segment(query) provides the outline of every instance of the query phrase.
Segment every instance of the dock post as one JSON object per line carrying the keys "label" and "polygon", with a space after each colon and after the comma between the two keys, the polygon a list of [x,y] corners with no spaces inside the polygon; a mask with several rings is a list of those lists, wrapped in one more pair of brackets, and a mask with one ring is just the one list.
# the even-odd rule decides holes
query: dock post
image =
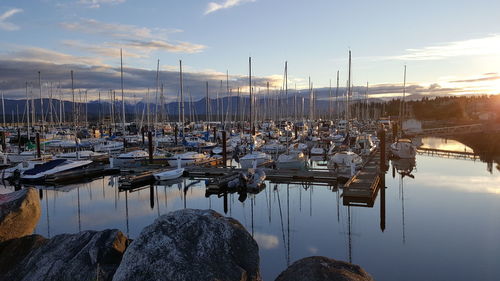
{"label": "dock post", "polygon": [[177,137],[178,133],[178,126],[176,123],[174,130],[174,139],[175,137],[174,143],[176,147],[178,144],[178,135]]}
{"label": "dock post", "polygon": [[379,131],[380,143],[380,159],[379,172],[379,176],[380,182],[379,180],[380,198],[380,228],[383,233],[386,227],[386,214],[385,185],[385,176],[387,168],[386,164],[386,132],[383,126]]}
{"label": "dock post", "polygon": [[295,139],[298,139],[298,128],[295,123],[294,125]]}
{"label": "dock post", "polygon": [[222,131],[222,152],[223,166],[226,167],[227,165],[226,142],[226,131]]}
{"label": "dock post", "polygon": [[37,154],[37,158],[41,158],[41,154],[40,141],[40,136],[38,132],[36,134],[36,146]]}
{"label": "dock post", "polygon": [[6,149],[6,141],[5,132],[0,132],[2,134],[1,139],[2,152],[3,151],[7,150]]}
{"label": "dock post", "polygon": [[392,134],[393,140],[394,142],[397,138],[398,130],[398,123],[392,123]]}
{"label": "dock post", "polygon": [[[17,131],[18,141],[18,151],[20,154],[21,150],[21,136],[20,129],[19,127]],[[28,138],[28,142],[30,141]],[[27,129],[30,130],[30,128]]]}
{"label": "dock post", "polygon": [[386,164],[386,138],[385,129],[383,128],[381,128],[379,132],[380,142],[380,163],[379,167],[380,169],[380,173],[385,173],[386,169],[385,162]]}
{"label": "dock post", "polygon": [[213,128],[214,142],[217,143],[217,128],[215,125]]}
{"label": "dock post", "polygon": [[153,209],[154,209],[154,197],[155,195],[154,192],[155,194],[154,189],[154,185],[152,184],[150,184],[150,208]]}
{"label": "dock post", "polygon": [[149,163],[152,164],[153,162],[153,147],[152,132],[150,131],[148,131],[148,142],[149,158]]}

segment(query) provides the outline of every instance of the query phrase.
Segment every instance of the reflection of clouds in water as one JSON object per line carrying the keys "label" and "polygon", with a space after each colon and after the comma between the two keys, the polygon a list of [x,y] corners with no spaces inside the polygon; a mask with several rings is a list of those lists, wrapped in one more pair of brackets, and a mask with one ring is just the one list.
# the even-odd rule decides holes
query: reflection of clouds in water
{"label": "reflection of clouds in water", "polygon": [[275,248],[279,245],[279,241],[277,236],[268,234],[260,233],[255,233],[254,236],[254,238],[257,242],[259,246],[260,247],[264,249],[271,249]]}
{"label": "reflection of clouds in water", "polygon": [[318,248],[314,247],[308,247],[307,249],[309,253],[314,255],[318,253]]}
{"label": "reflection of clouds in water", "polygon": [[422,178],[425,178],[427,182],[433,183],[430,186],[434,187],[452,189],[465,192],[477,193],[500,194],[500,184],[499,186],[500,179],[499,177],[469,176],[452,176],[438,175],[427,173],[422,175]]}
{"label": "reflection of clouds in water", "polygon": [[425,148],[439,149],[444,150],[457,151],[461,152],[465,150],[465,148],[467,152],[473,152],[473,149],[457,141],[453,140],[440,138],[431,137],[427,137],[422,139],[423,144],[422,147]]}

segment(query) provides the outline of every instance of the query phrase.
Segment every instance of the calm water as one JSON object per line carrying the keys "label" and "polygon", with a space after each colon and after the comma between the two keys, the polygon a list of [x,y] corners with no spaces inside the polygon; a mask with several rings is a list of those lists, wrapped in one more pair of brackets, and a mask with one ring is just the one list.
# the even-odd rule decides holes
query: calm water
{"label": "calm water", "polygon": [[[267,183],[267,188],[256,195],[249,195],[244,202],[239,202],[237,194],[229,195],[227,215],[238,219],[256,239],[260,247],[261,269],[264,280],[273,280],[289,264],[305,256],[320,255],[351,262],[361,265],[377,280],[497,280],[500,272],[500,173],[494,163],[490,173],[487,164],[478,161],[450,159],[419,155],[411,176],[392,175],[392,165],[386,176],[385,205],[385,230],[383,223],[379,193],[372,207],[344,206],[341,191],[329,186],[310,186]],[[137,237],[142,229],[160,215],[183,208],[210,208],[223,213],[223,198],[213,197],[205,198],[205,182],[186,179],[170,185],[156,185],[129,193],[119,192],[115,183],[118,178],[106,177],[89,183],[68,186],[52,190],[43,189],[42,215],[35,232],[48,237],[63,233],[74,233],[80,230],[118,228],[133,238]],[[473,151],[460,143],[438,139],[424,139],[424,144],[429,147],[462,151]],[[7,192],[8,188],[0,191]]]}

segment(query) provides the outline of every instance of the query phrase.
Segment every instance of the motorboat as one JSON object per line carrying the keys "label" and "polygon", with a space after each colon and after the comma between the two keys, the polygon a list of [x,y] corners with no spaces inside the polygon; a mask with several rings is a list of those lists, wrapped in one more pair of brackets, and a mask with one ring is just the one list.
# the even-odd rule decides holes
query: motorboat
{"label": "motorboat", "polygon": [[286,150],[286,146],[276,142],[272,142],[264,145],[261,147],[261,151],[267,153],[271,153],[275,154],[282,153]]}
{"label": "motorboat", "polygon": [[130,167],[131,166],[135,166],[139,165],[145,160],[149,157],[149,153],[145,151],[141,150],[136,150],[129,152],[120,154],[113,158],[113,164],[121,167],[126,166]]}
{"label": "motorboat", "polygon": [[415,158],[416,156],[416,150],[417,152],[416,146],[412,143],[410,139],[398,139],[398,140],[390,145],[390,150],[393,156],[397,157],[398,158]]}
{"label": "motorboat", "polygon": [[1,176],[2,180],[5,180],[10,179],[16,177],[20,177],[20,175],[24,173],[24,171],[31,169],[32,169],[37,165],[42,164],[46,161],[38,160],[40,161],[26,161],[19,163],[16,165],[12,167],[4,169],[1,172]]}
{"label": "motorboat", "polygon": [[[12,163],[19,163],[21,162],[33,160],[38,158],[37,151],[35,150],[27,150],[29,151],[25,151],[18,153],[19,154],[13,153],[7,154],[7,159]],[[53,157],[52,156],[52,155],[48,153],[46,153],[42,151],[41,154],[41,159]]]}
{"label": "motorboat", "polygon": [[35,164],[33,168],[24,171],[21,175],[21,179],[29,181],[38,180],[44,179],[46,176],[55,174],[60,172],[72,170],[84,167],[92,163],[92,160],[85,160],[77,161],[62,159],[56,159],[40,164]]}
{"label": "motorboat", "polygon": [[247,154],[239,159],[241,167],[245,169],[247,168],[251,168],[253,166],[253,162],[255,161],[257,166],[261,165],[262,164],[271,160],[271,156],[263,152],[254,151],[252,152]]}
{"label": "motorboat", "polygon": [[106,142],[94,145],[94,151],[99,152],[107,152],[109,153],[122,151],[124,147],[123,142],[111,141],[106,141]]}
{"label": "motorboat", "polygon": [[307,150],[308,146],[306,144],[302,143],[292,143],[288,148],[290,152],[305,152]]}
{"label": "motorboat", "polygon": [[177,158],[180,158],[181,166],[191,165],[192,164],[206,160],[208,158],[206,154],[190,151],[192,152],[187,152],[179,154],[177,154],[171,157],[167,157],[166,160],[168,161],[169,165],[173,167],[176,166],[177,160]]}
{"label": "motorboat", "polygon": [[307,157],[302,152],[294,153],[290,152],[292,153],[280,154],[277,160],[276,165],[278,169],[295,169],[302,170],[306,168],[307,162]]}
{"label": "motorboat", "polygon": [[91,159],[99,157],[106,155],[105,153],[101,153],[88,150],[81,150],[83,151],[79,151],[64,153],[57,154],[55,157],[57,159],[67,159],[72,160],[87,159]]}
{"label": "motorboat", "polygon": [[343,152],[338,152],[332,156],[329,160],[327,164],[328,168],[332,170],[337,173],[341,177],[346,177],[348,178],[354,175],[355,172],[361,168],[363,161],[361,157],[357,154],[351,151],[341,151]]}

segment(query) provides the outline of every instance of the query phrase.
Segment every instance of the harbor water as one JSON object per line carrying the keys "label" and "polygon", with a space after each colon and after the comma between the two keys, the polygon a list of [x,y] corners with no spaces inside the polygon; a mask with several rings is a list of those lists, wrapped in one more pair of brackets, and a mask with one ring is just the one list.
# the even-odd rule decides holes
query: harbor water
{"label": "harbor water", "polygon": [[[266,189],[255,195],[228,194],[227,198],[214,196],[205,197],[205,181],[185,178],[174,182],[152,184],[129,192],[118,191],[118,177],[108,176],[90,182],[59,187],[39,186],[42,205],[42,214],[35,232],[48,238],[63,233],[75,233],[82,230],[120,229],[132,239],[138,237],[142,229],[163,214],[185,208],[211,209],[235,218],[243,224],[259,244],[261,271],[264,280],[272,280],[291,263],[304,257],[318,255],[351,262],[360,265],[377,280],[498,280],[500,273],[500,175],[498,163],[487,163],[472,159],[420,154],[416,157],[416,167],[409,173],[402,175],[395,170],[392,161],[385,177],[386,189],[378,192],[373,206],[347,206],[340,186],[305,184],[277,184],[266,181]],[[425,147],[446,150],[473,151],[459,142],[427,137],[423,142]],[[0,192],[10,192],[14,187],[4,186]],[[224,199],[228,205],[224,209]]]}

